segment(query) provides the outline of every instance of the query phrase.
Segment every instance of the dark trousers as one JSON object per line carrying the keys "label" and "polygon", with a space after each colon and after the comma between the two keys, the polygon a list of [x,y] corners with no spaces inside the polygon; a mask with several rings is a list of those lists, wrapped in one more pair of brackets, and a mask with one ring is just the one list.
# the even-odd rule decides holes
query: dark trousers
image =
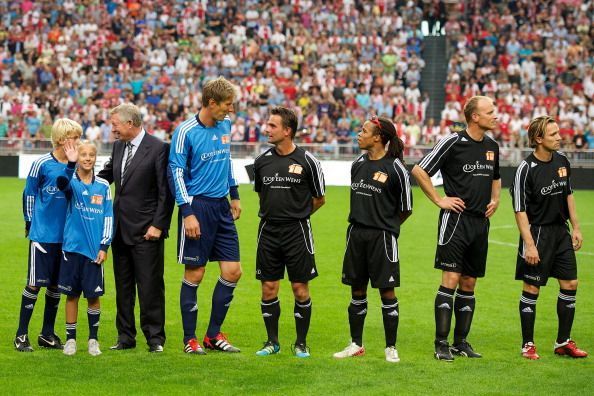
{"label": "dark trousers", "polygon": [[125,245],[117,235],[112,244],[114,264],[113,263],[115,281],[117,313],[116,318],[116,327],[118,331],[118,341],[125,344],[134,345],[136,334],[134,311],[137,289],[140,308],[140,326],[149,345],[157,343],[163,345],[165,341],[165,333],[164,328],[165,316],[164,257],[164,240],[154,241],[144,241],[135,245]]}

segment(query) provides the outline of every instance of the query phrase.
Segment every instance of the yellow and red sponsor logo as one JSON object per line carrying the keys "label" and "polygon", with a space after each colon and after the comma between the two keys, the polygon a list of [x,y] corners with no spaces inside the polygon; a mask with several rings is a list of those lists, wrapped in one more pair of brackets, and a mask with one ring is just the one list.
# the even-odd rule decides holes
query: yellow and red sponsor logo
{"label": "yellow and red sponsor logo", "polygon": [[230,142],[230,136],[228,135],[223,135],[221,138],[222,145],[223,144],[229,144]]}
{"label": "yellow and red sponsor logo", "polygon": [[302,174],[303,170],[303,168],[301,165],[297,164],[291,164],[289,167],[289,173],[298,174]]}
{"label": "yellow and red sponsor logo", "polygon": [[99,195],[95,195],[91,196],[91,204],[100,205],[102,204],[103,200],[103,196]]}
{"label": "yellow and red sponsor logo", "polygon": [[567,169],[565,167],[561,167],[558,169],[558,173],[559,177],[567,177]]}
{"label": "yellow and red sponsor logo", "polygon": [[373,176],[373,180],[377,181],[381,183],[386,183],[387,179],[388,179],[388,175],[382,172],[378,171],[376,172],[375,172]]}
{"label": "yellow and red sponsor logo", "polygon": [[486,154],[486,160],[489,161],[494,161],[495,157],[495,153],[492,151],[487,151]]}

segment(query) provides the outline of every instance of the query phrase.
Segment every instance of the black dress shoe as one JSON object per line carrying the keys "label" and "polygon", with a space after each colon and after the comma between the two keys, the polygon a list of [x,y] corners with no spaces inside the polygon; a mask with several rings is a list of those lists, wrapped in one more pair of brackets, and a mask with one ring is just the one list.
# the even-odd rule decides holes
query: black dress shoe
{"label": "black dress shoe", "polygon": [[150,344],[149,347],[149,352],[152,353],[159,353],[163,352],[163,346],[160,344]]}
{"label": "black dress shoe", "polygon": [[133,349],[137,346],[134,344],[129,344],[123,343],[118,341],[116,344],[110,347],[110,350],[120,350]]}

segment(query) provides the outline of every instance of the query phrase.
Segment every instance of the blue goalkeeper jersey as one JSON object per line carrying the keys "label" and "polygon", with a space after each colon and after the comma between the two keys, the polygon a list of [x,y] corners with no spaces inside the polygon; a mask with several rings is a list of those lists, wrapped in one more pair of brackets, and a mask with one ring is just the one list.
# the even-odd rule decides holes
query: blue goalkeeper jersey
{"label": "blue goalkeeper jersey", "polygon": [[62,243],[67,204],[64,193],[57,186],[57,177],[64,175],[66,164],[58,161],[51,152],[42,156],[34,162],[27,177],[23,197],[23,209],[24,219],[29,230],[29,239],[34,242],[49,243]]}
{"label": "blue goalkeeper jersey", "polygon": [[97,257],[100,249],[106,251],[112,240],[113,226],[113,210],[111,193],[108,181],[94,176],[90,184],[84,184],[76,174],[73,178],[74,167],[67,166],[65,174],[57,181],[60,188],[64,190],[68,203],[62,250],[68,252],[81,254],[93,260]]}
{"label": "blue goalkeeper jersey", "polygon": [[221,198],[228,195],[230,187],[239,185],[233,173],[230,151],[230,138],[231,122],[228,117],[218,122],[212,127],[208,127],[201,123],[197,114],[178,126],[173,135],[170,151],[169,164],[175,190],[176,204],[180,206],[191,203],[191,197],[198,195],[211,198]]}

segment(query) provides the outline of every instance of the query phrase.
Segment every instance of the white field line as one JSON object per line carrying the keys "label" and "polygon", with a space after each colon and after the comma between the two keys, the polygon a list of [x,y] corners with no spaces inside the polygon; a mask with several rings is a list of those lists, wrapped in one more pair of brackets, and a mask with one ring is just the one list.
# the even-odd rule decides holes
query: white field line
{"label": "white field line", "polygon": [[[511,225],[507,224],[509,225],[504,225],[494,226],[490,227],[490,230],[507,229],[514,228],[518,227],[514,224],[515,225]],[[594,223],[581,223],[581,226],[589,226],[594,225]]]}
{"label": "white field line", "polygon": [[[518,245],[517,243],[511,243],[495,240],[489,239],[489,242],[498,245],[511,247],[517,249]],[[490,227],[490,230],[506,229],[515,228],[517,227],[514,225],[500,225],[502,226],[498,226]],[[580,250],[575,253],[579,255],[594,256],[594,253]],[[583,223],[581,225],[583,226],[587,226],[594,225],[594,223]]]}

